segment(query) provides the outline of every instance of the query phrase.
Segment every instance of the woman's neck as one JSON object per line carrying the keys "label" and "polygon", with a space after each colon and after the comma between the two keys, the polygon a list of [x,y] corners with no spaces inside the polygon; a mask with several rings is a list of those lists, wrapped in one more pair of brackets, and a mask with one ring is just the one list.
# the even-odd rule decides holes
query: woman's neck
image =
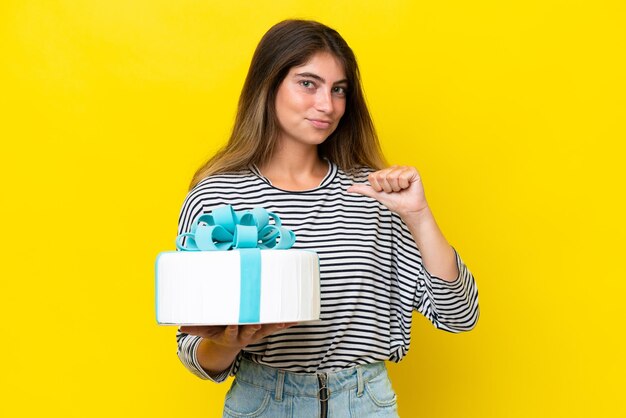
{"label": "woman's neck", "polygon": [[258,167],[263,176],[269,180],[274,186],[285,190],[295,191],[312,189],[317,187],[321,182],[328,172],[328,163],[319,157],[317,152],[317,148],[313,147],[297,149],[288,149],[279,146],[277,150],[269,161]]}

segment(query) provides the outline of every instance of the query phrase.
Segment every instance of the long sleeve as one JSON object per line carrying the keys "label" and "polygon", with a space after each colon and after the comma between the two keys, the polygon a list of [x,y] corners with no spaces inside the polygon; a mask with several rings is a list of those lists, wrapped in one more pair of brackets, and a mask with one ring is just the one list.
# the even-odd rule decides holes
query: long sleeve
{"label": "long sleeve", "polygon": [[[459,274],[455,281],[449,282],[430,274],[425,268],[419,251],[408,228],[397,214],[393,214],[393,230],[396,255],[394,263],[394,268],[398,276],[404,284],[400,286],[414,289],[412,307],[423,315],[438,328],[447,331],[457,333],[473,329],[477,322],[479,315],[478,290],[473,276],[455,249],[456,260]],[[413,282],[412,286],[409,282]]]}
{"label": "long sleeve", "polygon": [[432,275],[423,267],[421,272],[414,303],[414,308],[421,313],[438,328],[451,332],[460,332],[472,330],[477,322],[479,315],[478,293],[476,284],[473,276],[458,254],[455,250],[457,264],[459,275],[455,281],[449,282]]}
{"label": "long sleeve", "polygon": [[217,375],[210,375],[199,365],[197,358],[197,349],[202,337],[191,335],[183,333],[178,329],[176,336],[178,346],[177,353],[178,356],[183,365],[192,373],[201,379],[208,380],[218,383],[224,382],[236,366],[237,360],[232,363],[230,368]]}

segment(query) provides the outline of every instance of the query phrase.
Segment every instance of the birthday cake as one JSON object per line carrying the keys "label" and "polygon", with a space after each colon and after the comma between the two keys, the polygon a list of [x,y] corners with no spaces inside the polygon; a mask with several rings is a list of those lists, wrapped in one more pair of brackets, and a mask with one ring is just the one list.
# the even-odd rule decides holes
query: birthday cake
{"label": "birthday cake", "polygon": [[156,316],[158,324],[187,325],[219,325],[310,321],[319,319],[320,310],[319,261],[317,254],[312,251],[290,249],[296,239],[294,233],[281,226],[279,216],[260,208],[244,212],[236,212],[229,206],[224,206],[200,217],[194,224],[190,233],[180,235],[177,239],[177,248],[182,251],[162,252],[156,259]]}

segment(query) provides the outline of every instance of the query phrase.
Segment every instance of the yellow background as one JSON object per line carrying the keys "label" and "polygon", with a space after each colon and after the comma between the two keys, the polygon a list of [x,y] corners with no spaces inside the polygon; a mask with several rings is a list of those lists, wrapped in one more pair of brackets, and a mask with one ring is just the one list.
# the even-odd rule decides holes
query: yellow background
{"label": "yellow background", "polygon": [[339,30],[357,53],[369,104],[390,162],[416,165],[422,173],[430,203],[445,234],[474,272],[479,286],[482,315],[475,331],[457,336],[436,330],[417,314],[409,357],[390,368],[403,417],[624,417],[624,272],[624,184],[626,12],[623,1],[379,1],[356,2],[320,1],[30,1],[3,1],[0,6],[0,94],[2,271],[0,281],[1,354],[0,415],[87,417],[124,416],[219,416],[226,385],[215,385],[195,378],[177,361],[174,328],[155,325],[153,263],[158,251],[172,250],[179,210],[194,170],[223,143],[232,125],[236,103],[254,47],[270,25],[289,17],[315,18]]}

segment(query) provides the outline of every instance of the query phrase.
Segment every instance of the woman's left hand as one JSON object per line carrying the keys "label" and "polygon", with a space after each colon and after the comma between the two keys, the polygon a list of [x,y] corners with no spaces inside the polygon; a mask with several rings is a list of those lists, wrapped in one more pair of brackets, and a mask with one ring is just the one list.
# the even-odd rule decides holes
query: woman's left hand
{"label": "woman's left hand", "polygon": [[364,184],[354,184],[346,190],[350,193],[356,193],[371,197],[377,200],[389,209],[402,217],[409,216],[420,212],[428,207],[420,175],[416,168],[409,166],[397,166],[395,165],[372,173],[367,177],[370,185]]}

